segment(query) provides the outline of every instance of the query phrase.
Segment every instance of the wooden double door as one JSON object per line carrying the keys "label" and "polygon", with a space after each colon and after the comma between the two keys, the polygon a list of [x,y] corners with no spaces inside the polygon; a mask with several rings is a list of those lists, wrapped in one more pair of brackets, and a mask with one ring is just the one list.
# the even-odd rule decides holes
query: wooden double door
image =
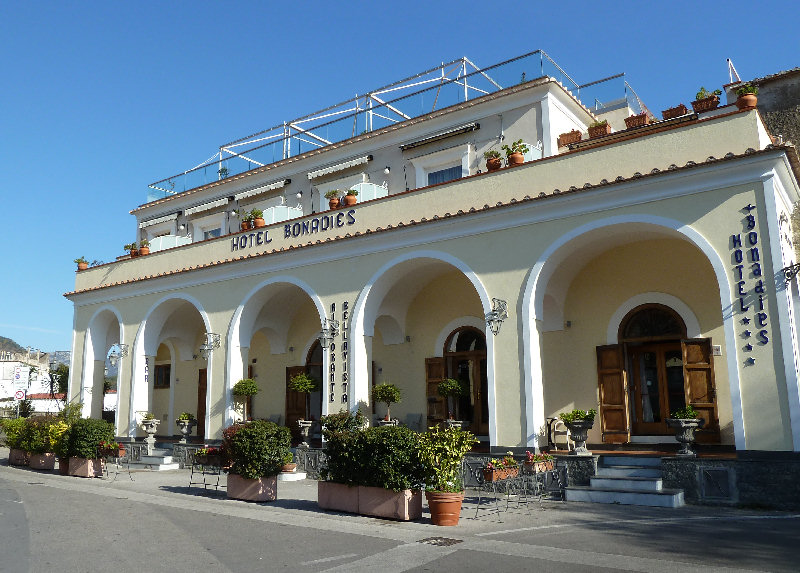
{"label": "wooden double door", "polygon": [[674,434],[665,421],[672,413],[688,405],[693,406],[700,417],[706,420],[704,429],[698,433],[698,442],[719,442],[719,428],[711,340],[707,339],[684,339],[620,344],[597,347],[598,379],[600,399],[600,419],[604,443],[627,443],[632,435],[667,435]]}

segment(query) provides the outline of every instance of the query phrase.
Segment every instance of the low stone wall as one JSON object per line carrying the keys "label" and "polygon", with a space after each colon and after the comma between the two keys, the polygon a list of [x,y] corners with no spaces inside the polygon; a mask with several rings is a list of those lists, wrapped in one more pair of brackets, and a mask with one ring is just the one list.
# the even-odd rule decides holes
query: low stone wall
{"label": "low stone wall", "polygon": [[800,509],[800,458],[793,457],[785,459],[770,457],[762,459],[756,458],[719,459],[701,458],[683,458],[670,457],[662,459],[663,487],[668,488],[679,488],[684,490],[684,495],[687,502],[698,504],[735,505],[781,509]]}
{"label": "low stone wall", "polygon": [[566,469],[566,486],[586,486],[590,485],[590,478],[596,475],[599,456],[595,455],[588,456],[564,455],[557,458],[559,467],[563,463]]}

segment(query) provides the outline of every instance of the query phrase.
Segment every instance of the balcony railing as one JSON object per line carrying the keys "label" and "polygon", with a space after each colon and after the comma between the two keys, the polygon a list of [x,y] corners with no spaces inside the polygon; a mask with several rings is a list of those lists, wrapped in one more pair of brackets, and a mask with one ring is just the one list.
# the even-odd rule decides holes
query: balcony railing
{"label": "balcony railing", "polygon": [[599,109],[603,105],[598,97],[613,93],[612,99],[628,98],[629,87],[622,74],[581,85],[574,80],[542,50],[535,51],[482,69],[465,57],[444,64],[308,115],[288,121],[221,146],[218,152],[198,166],[151,184],[147,198],[148,202],[166,197],[335,143],[512,86],[546,76],[557,79],[578,98],[584,98],[587,107]]}

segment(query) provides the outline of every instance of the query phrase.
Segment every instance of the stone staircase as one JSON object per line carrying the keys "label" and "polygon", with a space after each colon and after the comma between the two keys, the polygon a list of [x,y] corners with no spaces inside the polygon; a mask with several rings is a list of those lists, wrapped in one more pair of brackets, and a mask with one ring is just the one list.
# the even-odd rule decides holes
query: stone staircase
{"label": "stone staircase", "polygon": [[590,486],[570,486],[565,489],[565,500],[571,501],[665,507],[675,508],[684,506],[684,490],[664,489],[662,483],[661,458],[637,455],[601,455],[598,464],[597,474],[590,478]]}
{"label": "stone staircase", "polygon": [[140,461],[130,461],[130,469],[145,469],[155,471],[159,471],[179,469],[180,465],[177,461],[174,461],[171,449],[153,448],[153,455],[142,455]]}

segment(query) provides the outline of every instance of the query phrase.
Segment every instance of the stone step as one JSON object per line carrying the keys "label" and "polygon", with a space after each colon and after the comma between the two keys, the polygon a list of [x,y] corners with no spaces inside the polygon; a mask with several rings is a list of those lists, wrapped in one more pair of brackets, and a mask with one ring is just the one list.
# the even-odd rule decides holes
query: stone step
{"label": "stone step", "polygon": [[613,489],[635,491],[644,491],[648,492],[661,491],[663,487],[662,479],[659,477],[632,477],[628,476],[620,477],[596,476],[590,478],[590,484],[593,489]]}
{"label": "stone step", "polygon": [[646,467],[642,466],[633,466],[616,465],[612,466],[598,466],[597,477],[643,477],[658,478],[662,476],[661,469],[651,466]]}
{"label": "stone step", "polygon": [[296,472],[280,472],[277,476],[278,481],[298,481],[306,479],[306,472],[294,471]]}
{"label": "stone step", "polygon": [[130,470],[140,470],[163,471],[180,469],[180,464],[176,462],[164,463],[151,463],[142,461],[136,462],[130,462]]}
{"label": "stone step", "polygon": [[623,455],[615,455],[601,455],[599,462],[602,466],[608,467],[611,466],[625,466],[648,467],[656,467],[660,468],[661,464],[661,458],[657,456]]}
{"label": "stone step", "polygon": [[140,455],[140,463],[151,464],[173,464],[173,459],[172,455]]}
{"label": "stone step", "polygon": [[685,505],[683,490],[673,490],[663,489],[657,492],[648,492],[606,488],[595,488],[584,486],[570,486],[565,489],[565,499],[569,501],[648,506],[678,508]]}

